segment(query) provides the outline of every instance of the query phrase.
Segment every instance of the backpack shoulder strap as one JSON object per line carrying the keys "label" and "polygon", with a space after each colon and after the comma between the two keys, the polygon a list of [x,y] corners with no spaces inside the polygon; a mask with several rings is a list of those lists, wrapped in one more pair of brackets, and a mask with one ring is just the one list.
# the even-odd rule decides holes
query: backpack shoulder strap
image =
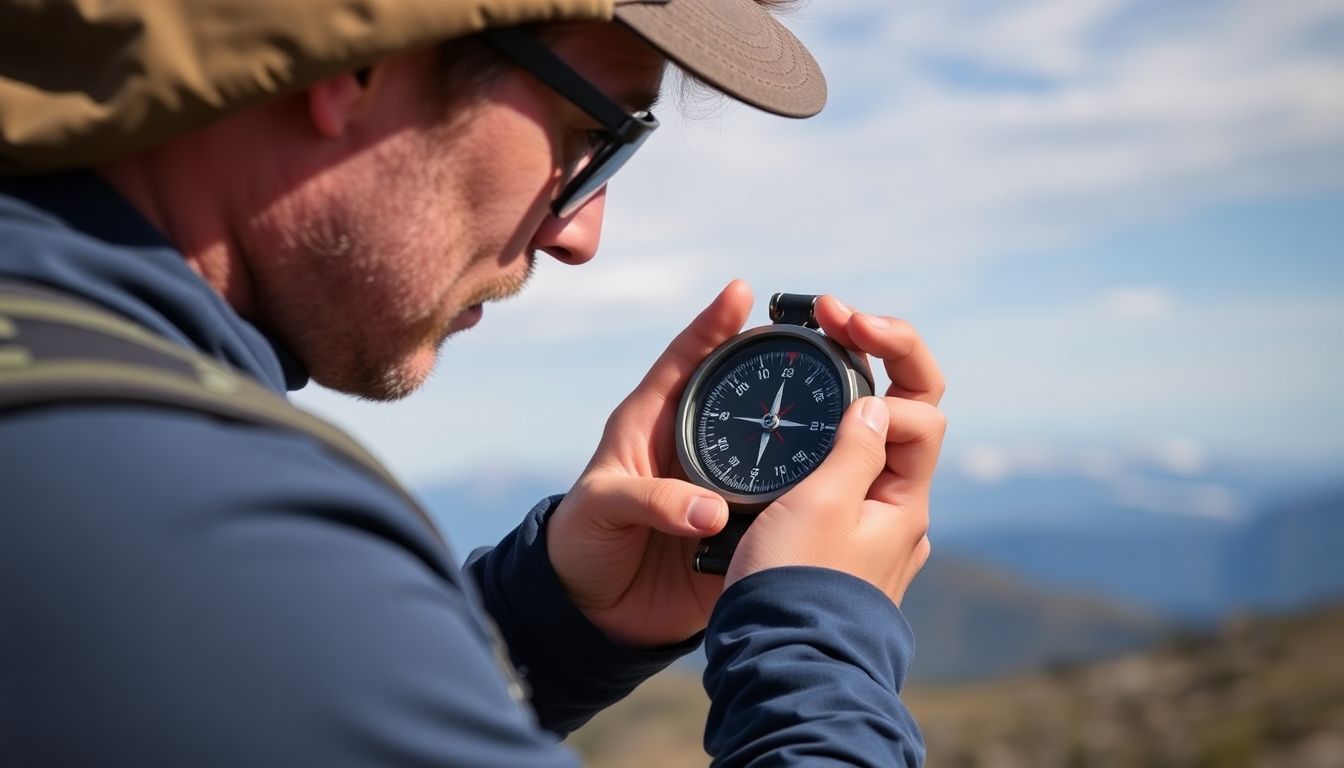
{"label": "backpack shoulder strap", "polygon": [[437,538],[443,540],[423,507],[373,456],[337,427],[296,407],[285,398],[248,377],[196,351],[168,341],[108,311],[50,289],[0,279],[0,411],[69,402],[133,402],[205,413],[233,421],[305,434],[342,459],[392,488],[414,509]]}

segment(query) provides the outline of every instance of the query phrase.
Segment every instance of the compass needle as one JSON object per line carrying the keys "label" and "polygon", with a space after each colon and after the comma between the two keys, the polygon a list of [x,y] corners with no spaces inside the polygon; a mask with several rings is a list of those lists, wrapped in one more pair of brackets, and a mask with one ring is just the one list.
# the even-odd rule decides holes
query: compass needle
{"label": "compass needle", "polygon": [[[757,513],[813,471],[829,453],[835,441],[835,429],[849,403],[874,391],[867,363],[818,331],[810,312],[812,296],[779,294],[771,301],[773,325],[746,330],[717,347],[691,374],[678,407],[677,452],[688,479],[725,496],[732,514],[723,533],[702,541],[693,562],[696,571],[723,573],[741,535]],[[772,435],[781,443],[769,464],[762,464]],[[753,443],[757,449],[754,465],[748,452]]]}

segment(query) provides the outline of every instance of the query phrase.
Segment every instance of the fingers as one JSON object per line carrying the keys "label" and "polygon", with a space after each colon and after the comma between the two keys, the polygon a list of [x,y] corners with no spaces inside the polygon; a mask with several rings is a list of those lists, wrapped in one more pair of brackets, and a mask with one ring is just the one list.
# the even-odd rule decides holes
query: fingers
{"label": "fingers", "polygon": [[[822,464],[798,486],[807,504],[817,503],[831,505],[856,502],[865,498],[890,504],[901,504],[912,494],[926,494],[938,460],[947,422],[942,412],[930,404],[911,399],[864,397],[850,406],[837,432],[836,443]],[[877,428],[868,426],[867,418],[879,419]]]}
{"label": "fingers", "polygon": [[908,572],[909,578],[912,579],[927,563],[931,555],[931,543],[927,534],[927,526],[925,526],[925,533],[917,544],[915,550],[914,554],[910,562],[910,568]]}
{"label": "fingers", "polygon": [[812,565],[835,568],[857,575],[855,568],[871,559],[866,556],[868,539],[861,541],[850,536],[863,520],[862,507],[879,503],[865,501],[866,492],[885,465],[885,442],[890,416],[884,399],[868,396],[857,401],[846,412],[837,428],[835,444],[820,465],[808,476],[765,509],[746,532],[724,578],[727,586],[750,574],[770,568],[792,565]]}
{"label": "fingers", "polygon": [[887,435],[886,458],[886,470],[874,483],[868,497],[894,503],[900,495],[925,491],[933,476],[940,453],[947,426],[946,416],[937,407],[922,401],[888,397],[886,401],[891,414]]}
{"label": "fingers", "polygon": [[618,412],[636,409],[646,416],[649,410],[658,410],[669,400],[679,397],[682,387],[698,365],[719,345],[737,333],[745,323],[752,305],[752,293],[745,281],[734,280],[674,339],[640,383],[622,405]]}
{"label": "fingers", "polygon": [[945,390],[945,382],[935,359],[913,326],[902,320],[854,312],[832,296],[823,296],[817,301],[816,314],[823,331],[842,345],[882,359],[892,385],[886,393],[890,396],[917,400],[937,405]]}
{"label": "fingers", "polygon": [[818,469],[762,512],[744,536],[726,574],[725,585],[766,568],[794,565],[813,565],[837,569],[871,582],[897,602],[927,557],[928,508],[926,495],[918,494],[888,502],[867,496],[875,480],[892,474],[888,466],[889,440],[937,440],[937,430],[930,431],[928,424],[912,423],[891,408],[911,405],[930,410],[929,404],[888,398],[870,397],[861,399],[847,410],[837,431],[835,445]]}
{"label": "fingers", "polygon": [[[901,605],[907,589],[927,563],[931,554],[931,544],[927,534],[921,536],[912,551],[904,569],[898,577],[892,581],[887,591],[897,606]],[[923,526],[923,530],[927,531],[927,523]]]}
{"label": "fingers", "polygon": [[819,467],[787,494],[789,508],[820,510],[855,508],[863,501],[870,487],[886,466],[887,460],[886,442],[892,421],[887,401],[878,397],[865,397],[855,402],[846,412],[837,430],[835,445]]}
{"label": "fingers", "polygon": [[727,521],[728,510],[726,501],[712,492],[681,480],[625,476],[608,473],[593,477],[582,490],[584,508],[593,529],[616,532],[633,527],[648,527],[674,536],[685,537],[709,536],[721,530]]}

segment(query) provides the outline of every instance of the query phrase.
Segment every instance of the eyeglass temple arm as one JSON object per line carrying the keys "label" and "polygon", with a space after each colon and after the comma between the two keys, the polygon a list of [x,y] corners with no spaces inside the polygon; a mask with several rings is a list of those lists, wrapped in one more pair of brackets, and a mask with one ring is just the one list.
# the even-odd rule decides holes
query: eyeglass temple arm
{"label": "eyeglass temple arm", "polygon": [[521,27],[491,28],[481,32],[483,38],[503,53],[525,67],[530,73],[555,91],[570,98],[577,105],[609,130],[625,139],[631,122],[630,115],[620,108],[604,93],[594,86],[538,41],[533,33]]}

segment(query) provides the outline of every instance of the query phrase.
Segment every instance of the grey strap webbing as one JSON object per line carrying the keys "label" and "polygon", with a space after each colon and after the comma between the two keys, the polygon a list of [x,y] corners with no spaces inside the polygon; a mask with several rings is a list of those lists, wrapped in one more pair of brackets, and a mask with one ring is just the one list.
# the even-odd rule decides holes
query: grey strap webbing
{"label": "grey strap webbing", "polygon": [[134,402],[206,413],[225,419],[305,434],[338,456],[392,488],[415,510],[436,537],[440,536],[425,510],[376,459],[338,428],[296,407],[282,396],[203,354],[170,342],[110,312],[49,289],[23,283],[0,281],[0,411],[70,402]]}
{"label": "grey strap webbing", "polygon": [[[438,541],[448,547],[425,509],[377,460],[340,429],[296,407],[284,397],[205,355],[168,341],[108,311],[53,290],[25,283],[0,279],[0,411],[71,402],[131,402],[199,412],[234,421],[301,433],[314,439],[337,456],[393,489],[416,513]],[[514,669],[496,624],[486,616],[481,617],[495,661],[503,673],[510,695],[519,703],[527,698],[527,688]]]}

